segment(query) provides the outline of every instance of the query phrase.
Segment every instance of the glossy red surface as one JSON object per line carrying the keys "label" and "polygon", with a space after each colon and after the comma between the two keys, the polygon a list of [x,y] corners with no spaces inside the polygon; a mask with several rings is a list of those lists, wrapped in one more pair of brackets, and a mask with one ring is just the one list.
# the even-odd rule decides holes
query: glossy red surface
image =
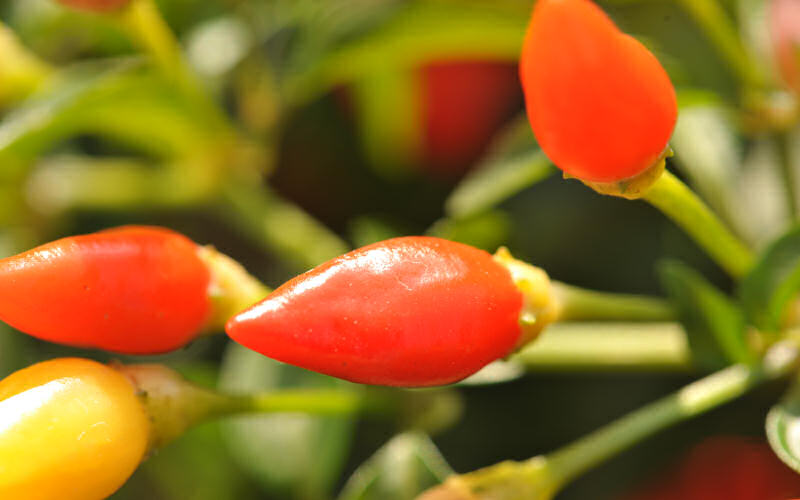
{"label": "glossy red surface", "polygon": [[52,342],[133,354],[165,352],[183,346],[202,330],[210,313],[210,301],[208,297],[209,271],[199,257],[197,245],[180,234],[162,228],[130,226],[91,234],[60,239],[15,256],[0,260],[0,319],[28,334]]}
{"label": "glossy red surface", "polygon": [[520,336],[518,318],[522,305],[522,296],[513,283],[509,272],[487,253],[469,246],[432,237],[407,237],[388,240],[356,250],[320,266],[286,283],[261,302],[230,320],[226,329],[231,338],[247,347],[272,358],[308,369],[360,383],[397,386],[431,386],[455,382],[475,372],[488,363],[509,353]]}
{"label": "glossy red surface", "polygon": [[540,0],[536,4],[524,43],[520,65],[520,71],[530,123],[542,149],[557,166],[574,177],[593,182],[614,182],[635,176],[655,163],[666,147],[677,120],[676,96],[668,76],[653,54],[635,39],[621,32],[598,6],[588,0]]}

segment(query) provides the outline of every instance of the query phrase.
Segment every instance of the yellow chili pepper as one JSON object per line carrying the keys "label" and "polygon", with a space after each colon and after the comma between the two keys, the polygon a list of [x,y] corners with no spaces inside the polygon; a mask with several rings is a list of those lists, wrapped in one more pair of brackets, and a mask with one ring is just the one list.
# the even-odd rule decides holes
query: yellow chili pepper
{"label": "yellow chili pepper", "polygon": [[63,358],[40,363],[19,371],[0,381],[0,498],[20,500],[93,500],[106,498],[119,488],[138,466],[147,450],[151,427],[149,419],[132,383],[117,370],[93,361],[74,358]]}

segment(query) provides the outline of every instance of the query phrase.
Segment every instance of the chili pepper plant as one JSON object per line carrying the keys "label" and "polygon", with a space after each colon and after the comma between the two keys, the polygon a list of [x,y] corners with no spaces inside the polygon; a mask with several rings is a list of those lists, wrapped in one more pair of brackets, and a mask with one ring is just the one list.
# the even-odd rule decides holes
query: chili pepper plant
{"label": "chili pepper plant", "polygon": [[0,4],[0,441],[0,499],[63,499],[512,500],[731,497],[762,500],[800,497],[800,210],[800,93],[800,13],[794,0],[497,0],[8,0]]}

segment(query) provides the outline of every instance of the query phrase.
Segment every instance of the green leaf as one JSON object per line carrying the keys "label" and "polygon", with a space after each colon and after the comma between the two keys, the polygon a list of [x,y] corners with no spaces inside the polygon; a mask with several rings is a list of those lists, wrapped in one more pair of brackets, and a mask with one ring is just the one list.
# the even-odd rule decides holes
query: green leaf
{"label": "green leaf", "polygon": [[258,244],[275,253],[298,269],[304,271],[347,252],[350,248],[337,234],[296,205],[266,187],[255,185],[249,182],[234,181],[222,186],[222,213]]}
{"label": "green leaf", "polygon": [[720,216],[743,238],[754,246],[761,246],[785,230],[789,223],[790,212],[779,160],[780,155],[773,138],[764,134],[750,138],[744,137],[739,130],[741,126],[737,111],[718,103],[700,103],[682,108],[671,142],[676,154],[675,162],[688,178],[692,185]]}
{"label": "green leaf", "polygon": [[156,155],[175,156],[195,151],[200,144],[205,144],[214,132],[202,123],[201,115],[165,80],[133,61],[116,61],[80,65],[60,74],[46,90],[29,99],[0,123],[0,161],[6,162],[38,156],[58,142],[79,134],[95,134],[116,140]]}
{"label": "green leaf", "polygon": [[443,219],[437,222],[427,231],[429,235],[463,243],[493,252],[501,245],[507,241],[512,229],[512,224],[507,214],[501,211],[493,210],[493,211],[477,214],[468,218],[458,219]]}
{"label": "green leaf", "polygon": [[286,89],[294,92],[290,102],[304,102],[338,85],[355,80],[380,68],[393,68],[412,67],[431,60],[446,58],[471,58],[517,61],[528,19],[528,6],[511,2],[486,2],[471,0],[455,2],[444,0],[415,0],[404,3],[391,18],[363,36],[356,38],[326,54],[307,70],[302,72],[292,81],[286,81]]}
{"label": "green leaf", "polygon": [[[278,414],[236,417],[223,422],[223,432],[235,461],[259,482],[266,492],[295,499],[316,500],[326,497],[340,474],[352,437],[354,422],[351,418],[314,416],[302,414]],[[319,388],[342,387],[352,391],[359,388],[336,379],[277,362],[231,342],[223,361],[220,381],[221,387],[229,392],[244,393],[294,387]]]}
{"label": "green leaf", "polygon": [[800,384],[796,381],[782,399],[780,403],[772,407],[767,416],[765,424],[768,441],[776,455],[791,468],[800,473]]}
{"label": "green leaf", "polygon": [[717,105],[686,106],[681,111],[671,143],[675,153],[675,161],[688,177],[691,183],[714,209],[728,220],[732,219],[732,204],[735,198],[737,173],[741,170],[741,147],[730,112],[722,106]]}
{"label": "green leaf", "polygon": [[417,74],[409,70],[389,68],[383,71],[376,71],[357,80],[352,87],[355,106],[358,117],[358,130],[370,166],[376,169],[378,173],[390,178],[410,177],[422,147],[422,141],[420,129],[423,121],[420,103]]}
{"label": "green leaf", "polygon": [[800,288],[800,227],[794,227],[767,247],[751,271],[745,276],[740,285],[739,292],[747,317],[755,326],[766,331],[774,332],[780,330],[787,306],[795,299]]}
{"label": "green leaf", "polygon": [[661,264],[658,271],[663,286],[678,311],[678,315],[688,334],[689,343],[696,363],[701,367],[713,369],[731,363],[751,363],[754,357],[748,346],[746,339],[746,326],[743,313],[730,299],[712,285],[701,275],[687,266],[677,261],[668,261]]}
{"label": "green leaf", "polygon": [[466,218],[491,208],[548,177],[555,169],[538,147],[530,129],[527,118],[523,116],[501,133],[485,159],[455,188],[446,202],[445,207],[448,216],[454,218]]}
{"label": "green leaf", "polygon": [[425,490],[441,482],[453,472],[431,440],[424,434],[408,432],[394,437],[355,471],[348,481],[339,497],[339,500],[412,500]]}
{"label": "green leaf", "polygon": [[349,225],[349,235],[354,247],[358,248],[384,240],[401,236],[407,233],[403,230],[393,221],[377,216],[364,215],[353,219]]}

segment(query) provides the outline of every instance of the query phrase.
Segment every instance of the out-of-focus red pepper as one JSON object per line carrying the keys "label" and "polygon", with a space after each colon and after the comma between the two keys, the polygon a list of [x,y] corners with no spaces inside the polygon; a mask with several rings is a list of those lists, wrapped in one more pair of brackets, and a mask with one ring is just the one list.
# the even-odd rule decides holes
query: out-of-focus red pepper
{"label": "out-of-focus red pepper", "polygon": [[462,174],[484,153],[492,138],[501,126],[521,104],[522,94],[516,65],[504,62],[473,60],[442,61],[427,63],[419,71],[421,82],[421,97],[423,109],[423,162],[427,168],[440,175],[452,177]]}
{"label": "out-of-focus red pepper", "polygon": [[770,30],[774,49],[779,71],[786,84],[796,92],[800,94],[800,3],[796,0],[772,0],[770,4]]}
{"label": "out-of-focus red pepper", "polygon": [[800,476],[779,460],[765,442],[741,437],[716,437],[707,440],[695,447],[675,468],[634,494],[625,497],[625,500],[782,500],[800,495]]}

